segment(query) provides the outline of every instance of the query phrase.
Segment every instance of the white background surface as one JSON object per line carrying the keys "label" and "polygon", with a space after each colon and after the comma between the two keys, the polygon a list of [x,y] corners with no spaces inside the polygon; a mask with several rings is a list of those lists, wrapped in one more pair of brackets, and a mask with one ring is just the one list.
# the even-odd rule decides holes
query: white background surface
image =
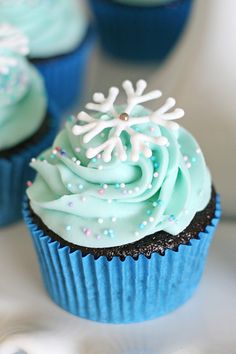
{"label": "white background surface", "polygon": [[19,350],[23,350],[28,354],[171,354],[236,354],[236,258],[235,254],[236,242],[236,224],[233,220],[236,215],[236,190],[235,185],[236,163],[236,43],[235,0],[196,0],[193,18],[183,40],[173,55],[161,68],[151,67],[130,66],[107,59],[96,48],[90,67],[87,83],[87,100],[94,90],[106,90],[110,85],[119,84],[124,78],[137,79],[141,77],[147,79],[151,87],[160,88],[165,94],[176,97],[179,106],[185,109],[186,117],[182,123],[191,130],[200,142],[223,200],[225,219],[221,224],[213,242],[202,283],[193,299],[177,311],[165,317],[144,323],[123,326],[99,324],[76,318],[64,312],[51,302],[43,289],[33,248],[25,227],[22,223],[0,231],[0,354],[12,354]]}

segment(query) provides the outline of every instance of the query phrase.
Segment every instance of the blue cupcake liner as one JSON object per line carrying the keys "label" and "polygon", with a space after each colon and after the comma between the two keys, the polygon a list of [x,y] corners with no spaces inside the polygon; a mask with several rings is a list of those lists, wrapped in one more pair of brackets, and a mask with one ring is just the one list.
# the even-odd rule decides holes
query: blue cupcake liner
{"label": "blue cupcake liner", "polygon": [[87,64],[94,40],[94,30],[90,27],[84,40],[77,49],[70,53],[52,58],[40,60],[35,59],[31,61],[35,65],[42,75],[44,79],[46,88],[48,94],[49,100],[57,104],[57,107],[61,116],[67,111],[73,107],[73,106],[79,99],[82,94],[84,83]]}
{"label": "blue cupcake liner", "polygon": [[52,144],[58,129],[58,114],[56,109],[51,105],[49,109],[51,122],[50,127],[47,133],[37,144],[27,145],[29,146],[22,150],[18,153],[14,153],[10,158],[0,158],[0,227],[6,226],[19,220],[22,218],[22,204],[26,187],[26,183],[34,178],[35,172],[29,165],[30,160],[38,155]]}
{"label": "blue cupcake liner", "polygon": [[96,24],[100,37],[102,46],[106,52],[118,58],[135,61],[163,61],[173,48],[183,31],[191,12],[193,0],[177,0],[165,5],[147,6],[149,7],[124,5],[111,0],[90,0],[91,7],[94,13]]}
{"label": "blue cupcake liner", "polygon": [[41,230],[32,220],[28,206],[28,199],[24,203],[23,212],[25,221],[31,233],[37,253],[42,275],[46,289],[53,301],[65,310],[80,317],[100,322],[115,323],[126,323],[137,322],[155,318],[173,311],[188,300],[193,294],[201,278],[210,244],[221,214],[220,199],[218,195],[215,216],[205,231],[199,233],[198,239],[192,239],[189,244],[179,246],[178,251],[166,250],[164,257],[154,252],[149,259],[142,255],[136,260],[129,256],[123,261],[116,257],[109,261],[105,256],[95,259],[92,255],[82,256],[81,251],[71,251],[69,247],[61,246],[58,241],[54,241]]}

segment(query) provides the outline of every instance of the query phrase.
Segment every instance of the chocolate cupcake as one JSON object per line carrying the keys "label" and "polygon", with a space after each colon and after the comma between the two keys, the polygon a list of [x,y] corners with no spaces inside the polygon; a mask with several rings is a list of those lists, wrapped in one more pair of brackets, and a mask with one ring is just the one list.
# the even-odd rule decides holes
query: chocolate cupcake
{"label": "chocolate cupcake", "polygon": [[146,83],[140,79],[135,88],[129,80],[122,84],[127,96],[127,104],[116,106],[115,101],[120,91],[115,87],[110,88],[107,99],[102,93],[96,93],[93,97],[94,102],[88,104],[86,108],[97,113],[80,112],[77,118],[70,119],[55,140],[52,147],[30,165],[37,171],[36,180],[27,191],[28,198],[24,206],[25,220],[31,232],[38,255],[45,285],[52,299],[65,310],[82,317],[103,322],[124,323],[140,321],[156,317],[170,312],[189,299],[197,287],[203,271],[208,249],[220,215],[220,205],[219,198],[214,189],[201,149],[191,134],[173,121],[185,115],[182,109],[172,110],[176,101],[171,97],[155,112],[139,105],[162,96],[160,90],[145,94]]}
{"label": "chocolate cupcake", "polygon": [[20,29],[26,35],[29,40],[30,51],[29,58],[41,73],[44,78],[49,100],[56,104],[60,114],[72,108],[81,95],[84,81],[84,75],[91,50],[94,37],[93,31],[83,10],[82,5],[76,0],[64,0],[50,1],[46,0],[34,1],[22,1],[8,0],[1,4],[0,19],[0,23],[8,23]]}
{"label": "chocolate cupcake", "polygon": [[4,35],[9,32],[9,28],[0,26],[0,226],[6,225],[16,221],[21,218],[21,213],[23,197],[26,187],[26,182],[33,177],[34,173],[28,166],[31,158],[37,155],[51,144],[55,136],[57,128],[57,114],[53,107],[47,108],[47,101],[42,78],[32,65],[30,65],[22,55],[27,53],[27,42],[23,36],[16,31],[11,29],[11,37]]}

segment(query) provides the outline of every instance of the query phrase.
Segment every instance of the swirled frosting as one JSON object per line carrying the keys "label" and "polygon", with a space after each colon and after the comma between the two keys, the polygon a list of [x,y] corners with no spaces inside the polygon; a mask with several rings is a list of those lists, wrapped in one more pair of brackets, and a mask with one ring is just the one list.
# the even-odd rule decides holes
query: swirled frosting
{"label": "swirled frosting", "polygon": [[[181,127],[173,131],[164,126],[153,124],[147,124],[139,125],[139,132],[156,137],[164,137],[168,139],[168,146],[151,145],[152,155],[149,159],[143,155],[136,161],[129,159],[123,161],[114,153],[110,162],[105,162],[99,153],[95,158],[89,159],[86,153],[88,146],[96,146],[107,141],[109,133],[106,129],[89,143],[85,143],[82,137],[75,136],[72,131],[75,122],[72,118],[56,138],[52,148],[32,162],[32,166],[37,172],[36,180],[27,191],[32,209],[51,230],[67,241],[81,246],[98,248],[124,245],[138,240],[150,234],[163,230],[173,235],[180,233],[189,225],[197,212],[204,209],[210,200],[211,192],[211,178],[202,153],[196,141],[188,131]],[[141,106],[136,106],[131,113],[137,117],[142,117],[151,112]],[[131,148],[129,137],[124,134],[122,138],[127,150],[128,155]]]}
{"label": "swirled frosting", "polygon": [[148,6],[163,5],[168,4],[176,0],[114,0],[117,2],[128,5],[137,6]]}
{"label": "swirled frosting", "polygon": [[30,57],[35,58],[46,58],[67,53],[75,49],[83,39],[87,28],[87,22],[78,1],[74,0],[16,0],[0,0],[0,23],[8,23],[22,30],[22,31],[29,39],[30,53]]}
{"label": "swirled frosting", "polygon": [[31,136],[37,131],[45,117],[46,109],[46,97],[42,79],[37,71],[22,57],[19,54],[11,52],[7,50],[0,50],[0,151],[13,147],[22,142]]}

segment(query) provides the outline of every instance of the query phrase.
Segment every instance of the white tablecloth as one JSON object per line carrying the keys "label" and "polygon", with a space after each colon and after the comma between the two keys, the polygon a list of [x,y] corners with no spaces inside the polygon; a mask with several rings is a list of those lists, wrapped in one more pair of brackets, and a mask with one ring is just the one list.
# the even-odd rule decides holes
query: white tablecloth
{"label": "white tablecloth", "polygon": [[28,354],[184,354],[236,354],[235,324],[236,320],[236,283],[235,279],[236,265],[235,249],[236,245],[236,223],[228,220],[236,217],[236,192],[235,183],[236,164],[235,160],[236,140],[235,94],[236,90],[236,43],[235,39],[236,27],[235,15],[236,7],[236,0],[196,0],[196,6],[189,29],[181,43],[171,58],[160,68],[128,65],[105,58],[96,48],[91,62],[87,82],[87,94],[84,101],[88,100],[94,90],[102,91],[126,78],[137,79],[141,77],[147,79],[152,87],[161,88],[165,94],[172,95],[177,98],[178,105],[186,109],[186,118],[183,122],[185,126],[191,129],[201,143],[211,169],[215,183],[222,195],[225,219],[221,224],[212,246],[202,284],[193,299],[174,313],[162,318],[144,323],[123,326],[99,324],[76,318],[66,313],[53,304],[44,291],[31,241],[23,224],[19,224],[0,231],[0,354],[13,354],[22,349]]}

